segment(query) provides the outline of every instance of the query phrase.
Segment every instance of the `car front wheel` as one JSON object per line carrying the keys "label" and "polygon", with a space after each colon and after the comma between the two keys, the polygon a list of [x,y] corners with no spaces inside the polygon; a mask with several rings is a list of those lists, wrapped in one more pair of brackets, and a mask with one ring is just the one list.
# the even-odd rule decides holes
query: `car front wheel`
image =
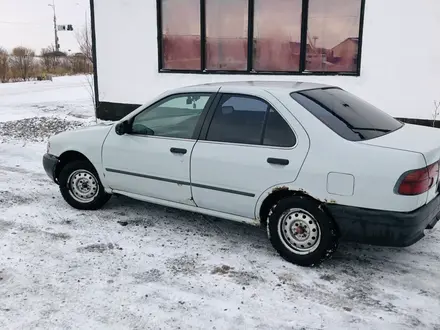
{"label": "car front wheel", "polygon": [[86,161],[74,161],[64,166],[59,175],[59,184],[61,193],[65,201],[74,208],[82,210],[95,210],[101,208],[110,199],[111,195],[106,193],[97,173],[93,165]]}
{"label": "car front wheel", "polygon": [[268,236],[273,246],[284,259],[292,263],[302,266],[312,266],[317,265],[329,258],[336,251],[338,244],[338,237],[336,228],[334,222],[325,212],[318,203],[304,196],[293,196],[279,201],[277,205],[273,208],[269,217],[267,225]]}

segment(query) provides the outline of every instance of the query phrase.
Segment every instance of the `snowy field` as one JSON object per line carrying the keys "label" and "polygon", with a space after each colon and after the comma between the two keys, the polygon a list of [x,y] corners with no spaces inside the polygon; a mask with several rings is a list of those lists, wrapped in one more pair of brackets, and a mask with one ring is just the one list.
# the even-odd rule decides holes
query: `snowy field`
{"label": "snowy field", "polygon": [[301,268],[283,261],[273,249],[261,229],[208,217],[115,197],[101,211],[85,212],[72,209],[62,199],[57,188],[45,174],[41,163],[47,136],[58,131],[94,122],[92,102],[86,77],[64,77],[50,81],[0,85],[0,329],[318,329],[440,329],[440,229],[432,230],[422,241],[406,249],[382,248],[343,243],[333,259],[318,268]]}

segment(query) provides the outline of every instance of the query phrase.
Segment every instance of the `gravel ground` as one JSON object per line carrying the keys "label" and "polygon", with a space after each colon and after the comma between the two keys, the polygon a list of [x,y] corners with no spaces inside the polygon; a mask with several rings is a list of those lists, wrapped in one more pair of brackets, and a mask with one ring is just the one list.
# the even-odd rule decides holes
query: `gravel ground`
{"label": "gravel ground", "polygon": [[52,135],[61,132],[81,127],[87,124],[82,121],[78,121],[56,118],[58,117],[34,117],[32,118],[28,118],[4,122],[0,122],[0,130],[1,140],[4,142],[12,139],[18,139],[31,142],[44,142]]}

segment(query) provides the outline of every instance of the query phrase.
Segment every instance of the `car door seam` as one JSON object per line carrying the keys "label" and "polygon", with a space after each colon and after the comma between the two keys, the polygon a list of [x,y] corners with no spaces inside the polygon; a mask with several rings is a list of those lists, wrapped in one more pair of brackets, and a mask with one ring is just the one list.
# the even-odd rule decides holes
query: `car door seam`
{"label": "car door seam", "polygon": [[[193,190],[192,177],[192,159],[193,153],[198,141],[197,141],[194,143],[189,156],[189,173],[190,187],[191,199],[194,204],[198,207],[198,206],[194,198]],[[202,127],[203,129],[203,124]]]}

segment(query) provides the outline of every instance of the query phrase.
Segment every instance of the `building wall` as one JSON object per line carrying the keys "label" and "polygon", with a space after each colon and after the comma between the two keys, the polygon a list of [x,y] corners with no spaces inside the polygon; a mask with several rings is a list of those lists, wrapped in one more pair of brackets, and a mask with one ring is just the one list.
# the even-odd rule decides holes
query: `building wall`
{"label": "building wall", "polygon": [[156,0],[95,0],[95,15],[99,101],[130,104],[142,104],[165,90],[186,85],[229,80],[267,80],[308,81],[337,85],[367,100],[395,117],[431,119],[434,109],[434,100],[440,101],[440,44],[439,40],[440,22],[440,0],[367,0],[366,4],[360,77],[338,76],[279,76],[231,75],[166,74],[158,72],[157,31]]}
{"label": "building wall", "polygon": [[332,49],[332,55],[336,57],[344,57],[351,58],[355,57],[358,51],[358,43],[350,39],[348,39],[343,42]]}

